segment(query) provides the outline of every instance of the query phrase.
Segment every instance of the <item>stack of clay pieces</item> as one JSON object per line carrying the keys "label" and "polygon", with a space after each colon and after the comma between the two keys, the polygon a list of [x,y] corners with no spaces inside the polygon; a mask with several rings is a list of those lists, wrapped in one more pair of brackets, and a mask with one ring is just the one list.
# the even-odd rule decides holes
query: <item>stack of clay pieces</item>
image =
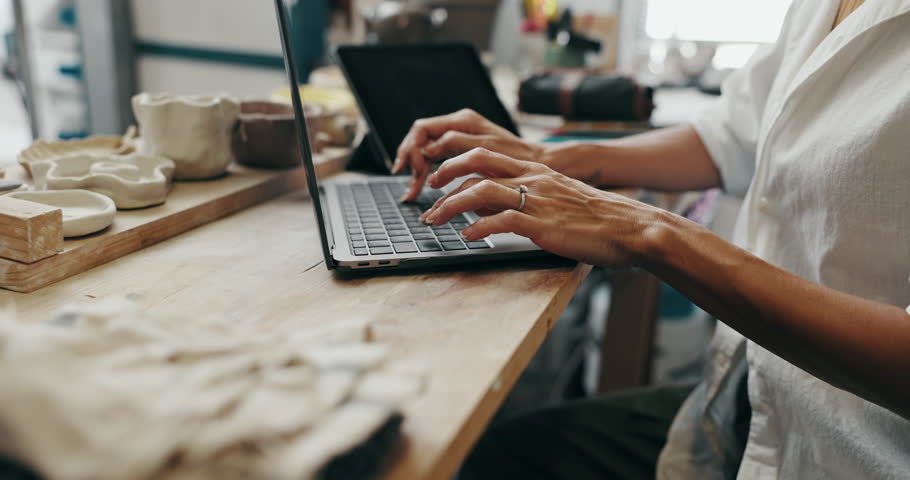
{"label": "stack of clay pieces", "polygon": [[[123,137],[111,136],[94,136],[83,139],[50,142],[39,139],[18,155],[19,162],[33,180],[31,191],[22,190],[9,193],[7,197],[62,209],[64,237],[83,236],[103,230],[113,223],[116,210],[142,208],[164,203],[171,188],[175,167],[172,161],[165,158],[135,153],[135,128],[131,127]],[[0,209],[0,215],[9,211]]]}
{"label": "stack of clay pieces", "polygon": [[368,324],[361,321],[340,322],[315,330],[293,322],[264,334],[253,325],[243,328],[235,320],[148,316],[126,299],[111,299],[88,306],[65,309],[45,324],[21,324],[9,317],[0,321],[0,427],[4,431],[3,454],[28,466],[47,480],[82,478],[101,480],[157,479],[242,479],[373,478],[395,446],[401,420],[399,405],[420,392],[424,376],[412,367],[390,362],[387,346],[370,342]]}

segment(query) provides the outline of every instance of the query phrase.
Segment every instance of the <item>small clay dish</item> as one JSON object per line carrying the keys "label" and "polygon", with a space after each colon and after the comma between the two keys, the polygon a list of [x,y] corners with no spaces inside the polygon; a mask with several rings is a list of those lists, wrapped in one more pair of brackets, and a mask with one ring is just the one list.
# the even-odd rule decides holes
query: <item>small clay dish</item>
{"label": "small clay dish", "polygon": [[[296,167],[302,163],[297,137],[297,133],[293,107],[287,104],[264,101],[248,101],[241,104],[238,124],[233,135],[232,147],[234,155],[240,164],[253,167],[275,169]],[[319,151],[316,140],[323,109],[317,105],[304,104],[304,108],[309,136],[313,150]]]}
{"label": "small clay dish", "polygon": [[108,197],[91,191],[75,189],[73,190],[38,191],[15,192],[8,194],[9,197],[48,205],[62,209],[63,225],[63,237],[73,237],[82,236],[97,232],[108,227],[113,223],[116,211],[115,203]]}
{"label": "small clay dish", "polygon": [[164,203],[171,186],[175,170],[175,163],[167,158],[133,153],[128,155],[96,154],[73,154],[50,160],[32,163],[32,173],[36,190],[57,190],[80,189],[90,190],[111,198],[119,209],[137,209]]}

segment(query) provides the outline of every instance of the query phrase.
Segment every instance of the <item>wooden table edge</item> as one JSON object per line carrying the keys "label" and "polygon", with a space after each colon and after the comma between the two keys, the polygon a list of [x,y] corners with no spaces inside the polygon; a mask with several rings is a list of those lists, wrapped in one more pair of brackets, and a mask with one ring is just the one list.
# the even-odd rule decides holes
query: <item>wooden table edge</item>
{"label": "wooden table edge", "polygon": [[[540,314],[508,361],[498,373],[493,383],[487,386],[486,391],[447,448],[443,449],[440,457],[433,468],[424,478],[429,479],[451,479],[487,426],[502,403],[542,344],[581,284],[592,270],[592,265],[578,263],[569,274],[567,279]],[[386,476],[391,479],[400,478],[394,469],[402,458],[396,458]]]}

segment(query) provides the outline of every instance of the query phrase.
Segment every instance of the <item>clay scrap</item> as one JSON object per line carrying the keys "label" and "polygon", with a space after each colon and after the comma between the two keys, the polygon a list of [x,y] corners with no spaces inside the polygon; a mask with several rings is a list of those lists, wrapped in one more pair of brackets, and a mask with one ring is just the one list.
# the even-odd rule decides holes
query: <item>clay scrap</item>
{"label": "clay scrap", "polygon": [[291,324],[265,332],[243,322],[146,314],[132,301],[116,298],[64,309],[44,324],[22,324],[9,317],[0,321],[0,427],[11,434],[0,452],[38,470],[48,479],[91,478],[100,480],[220,478],[330,479],[373,478],[396,445],[402,416],[398,413],[402,403],[420,394],[425,376],[418,369],[392,361],[388,346],[370,342],[367,321],[336,322],[315,329]]}

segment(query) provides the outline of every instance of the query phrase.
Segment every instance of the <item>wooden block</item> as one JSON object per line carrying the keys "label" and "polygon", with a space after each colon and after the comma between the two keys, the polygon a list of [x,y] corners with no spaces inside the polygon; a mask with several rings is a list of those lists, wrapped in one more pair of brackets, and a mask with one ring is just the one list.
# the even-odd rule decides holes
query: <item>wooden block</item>
{"label": "wooden block", "polygon": [[38,203],[0,196],[0,257],[27,263],[33,263],[37,261],[54,255],[63,250],[62,209]]}

